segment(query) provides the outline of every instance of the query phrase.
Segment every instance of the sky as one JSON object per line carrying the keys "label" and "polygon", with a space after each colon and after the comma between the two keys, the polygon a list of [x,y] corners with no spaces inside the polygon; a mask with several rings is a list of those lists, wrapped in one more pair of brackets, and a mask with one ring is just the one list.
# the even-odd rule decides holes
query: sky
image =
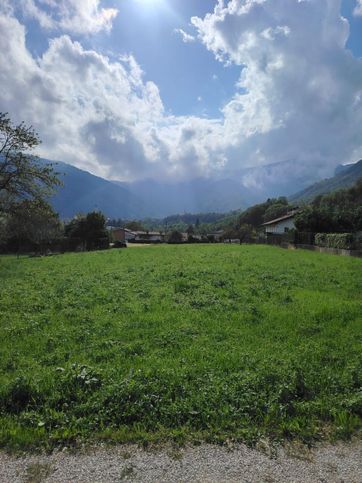
{"label": "sky", "polygon": [[14,0],[0,0],[0,111],[6,111],[15,122],[25,121],[36,128],[42,141],[38,154],[51,159],[64,161],[103,177],[128,181],[150,178],[161,180],[180,180],[199,177],[228,178],[240,177],[246,168],[290,161],[300,170],[313,171],[320,177],[331,174],[337,164],[358,161],[362,155],[362,0]]}

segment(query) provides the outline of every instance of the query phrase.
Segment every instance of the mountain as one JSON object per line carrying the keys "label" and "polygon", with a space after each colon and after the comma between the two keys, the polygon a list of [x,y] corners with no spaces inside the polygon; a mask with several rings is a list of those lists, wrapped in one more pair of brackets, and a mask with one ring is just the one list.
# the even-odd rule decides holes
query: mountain
{"label": "mountain", "polygon": [[336,168],[334,176],[316,183],[301,191],[289,197],[289,200],[294,203],[305,202],[310,201],[319,195],[321,195],[335,191],[339,189],[351,187],[362,175],[362,159],[355,164],[341,165]]}
{"label": "mountain", "polygon": [[114,183],[126,189],[142,201],[147,208],[148,216],[158,218],[165,217],[171,214],[211,212],[225,213],[230,211],[244,209],[254,204],[264,201],[268,198],[291,195],[298,190],[304,189],[316,180],[316,173],[305,169],[301,169],[298,162],[291,160],[263,166],[241,169],[233,178],[221,179],[198,178],[190,181],[170,182],[161,182],[151,179],[129,183],[114,181]]}
{"label": "mountain", "polygon": [[57,189],[56,194],[50,198],[50,202],[55,210],[63,219],[70,218],[79,213],[84,213],[95,210],[101,210],[107,217],[139,218],[146,215],[141,201],[123,187],[79,169],[66,163],[43,160],[41,161],[45,163],[52,163],[55,169],[63,183],[63,186]]}
{"label": "mountain", "polygon": [[239,174],[242,185],[248,188],[252,195],[249,205],[259,203],[264,201],[268,198],[276,198],[282,196],[290,196],[297,192],[302,190],[309,186],[313,183],[320,180],[319,169],[312,170],[307,167],[296,160],[290,160],[254,167],[242,169]]}
{"label": "mountain", "polygon": [[148,216],[159,218],[178,213],[190,213],[213,212],[223,213],[235,209],[247,207],[252,198],[252,194],[238,182],[230,179],[215,180],[206,178],[199,178],[189,181],[175,182],[165,183],[150,179],[131,183],[113,182],[124,188],[139,199],[147,209]]}
{"label": "mountain", "polygon": [[232,180],[213,180],[200,178],[189,182],[171,183],[163,183],[153,180],[147,180],[130,183],[126,183],[115,181],[109,181],[68,164],[44,159],[40,162],[53,164],[55,169],[59,174],[63,184],[50,199],[51,204],[63,219],[70,218],[77,214],[97,210],[102,211],[108,218],[139,219],[150,217],[163,217],[175,213],[189,212],[194,213],[215,211],[220,213],[247,206],[248,192],[243,194],[240,184]]}
{"label": "mountain", "polygon": [[[223,213],[247,208],[268,198],[291,195],[298,190],[303,190],[315,180],[317,175],[310,170],[300,168],[298,162],[290,161],[240,170],[233,178],[223,179],[199,178],[188,181],[162,182],[151,179],[132,182],[109,181],[65,163],[43,160],[42,162],[55,163],[56,170],[60,173],[64,184],[50,200],[54,208],[62,218],[70,218],[80,212],[84,213],[94,210],[101,210],[107,217],[127,219],[161,218],[174,214],[212,212]],[[349,168],[342,167],[339,176],[348,178]]]}

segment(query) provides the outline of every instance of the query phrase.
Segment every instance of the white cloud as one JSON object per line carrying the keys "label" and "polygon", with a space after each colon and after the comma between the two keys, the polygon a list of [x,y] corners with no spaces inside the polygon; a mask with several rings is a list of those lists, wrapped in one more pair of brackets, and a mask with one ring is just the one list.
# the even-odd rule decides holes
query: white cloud
{"label": "white cloud", "polygon": [[[195,17],[191,20],[203,44],[222,62],[239,65],[242,70],[238,85],[241,89],[223,109],[226,135],[230,143],[238,147],[239,157],[248,165],[296,159],[308,169],[319,166],[327,170],[339,162],[350,160],[354,152],[362,149],[362,133],[359,127],[362,121],[362,61],[353,57],[345,47],[349,32],[348,22],[340,16],[341,1],[337,0],[232,0],[227,4],[219,0],[214,12],[206,15],[203,19]],[[228,158],[230,167],[236,154],[229,149]]]}
{"label": "white cloud", "polygon": [[113,20],[118,15],[118,10],[114,8],[101,8],[101,0],[15,0],[15,4],[19,6],[26,15],[37,20],[42,28],[52,30],[61,30],[67,32],[79,34],[87,34],[96,33],[104,30],[108,31],[111,29]]}
{"label": "white cloud", "polygon": [[362,16],[362,0],[357,0],[357,3],[354,10],[354,15],[358,16]]}
{"label": "white cloud", "polygon": [[[170,116],[165,113],[157,86],[153,83],[144,81],[142,71],[133,56],[123,57],[114,62],[92,50],[85,50],[79,42],[74,42],[67,36],[61,36],[50,41],[50,45],[41,58],[35,59],[25,47],[25,28],[13,17],[0,16],[0,62],[3,67],[0,71],[0,84],[7,87],[0,90],[0,105],[2,110],[8,111],[16,121],[24,120],[35,125],[43,141],[40,154],[49,158],[63,160],[104,176],[123,179],[143,178],[149,176],[168,177],[204,174],[212,169],[213,163],[209,156],[207,145],[211,146],[216,143],[212,140],[217,123],[203,119]],[[219,163],[219,157],[215,155],[215,163]]]}
{"label": "white cloud", "polygon": [[178,29],[174,29],[174,32],[180,35],[184,43],[191,43],[196,41],[196,38],[193,36],[184,31],[183,29],[179,28]]}
{"label": "white cloud", "polygon": [[182,178],[212,175],[236,176],[244,166],[253,166],[294,159],[294,169],[326,175],[337,163],[353,161],[362,154],[362,62],[344,47],[348,36],[348,24],[340,15],[340,2],[335,0],[233,0],[226,5],[221,0],[213,12],[202,18],[192,18],[198,38],[221,62],[234,64],[240,67],[240,76],[234,96],[222,109],[219,120],[189,116],[173,116],[165,111],[157,86],[152,82],[146,82],[137,61],[131,56],[124,56],[115,61],[92,50],[85,50],[81,44],[64,35],[52,40],[42,57],[36,59],[25,46],[25,27],[9,11],[0,17],[0,86],[0,106],[16,120],[34,124],[43,141],[41,154],[52,159],[59,159],[107,177],[123,179],[154,177]]}

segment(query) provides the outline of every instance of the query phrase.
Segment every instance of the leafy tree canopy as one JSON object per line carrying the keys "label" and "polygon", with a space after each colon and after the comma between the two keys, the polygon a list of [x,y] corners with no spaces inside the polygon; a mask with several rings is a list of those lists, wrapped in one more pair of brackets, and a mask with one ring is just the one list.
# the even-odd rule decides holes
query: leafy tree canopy
{"label": "leafy tree canopy", "polygon": [[298,230],[300,231],[320,233],[349,232],[354,232],[362,230],[362,178],[360,178],[355,185],[348,189],[339,190],[329,194],[317,196],[314,200],[311,205],[305,206],[296,217],[295,223]]}
{"label": "leafy tree canopy", "polygon": [[254,227],[258,227],[265,222],[283,215],[292,207],[289,206],[287,198],[283,197],[280,197],[275,199],[268,199],[266,202],[259,204],[253,206],[244,211],[240,216],[238,221],[240,226],[245,224],[250,225]]}
{"label": "leafy tree canopy", "polygon": [[34,148],[40,144],[40,140],[37,134],[31,126],[26,126],[23,122],[18,125],[14,125],[6,113],[0,113],[0,211],[9,211],[15,204],[24,199],[36,199],[40,200],[51,194],[54,187],[60,184],[59,180],[51,165],[40,163],[37,157],[32,154]]}
{"label": "leafy tree canopy", "polygon": [[23,244],[29,242],[42,251],[44,251],[48,243],[62,235],[62,227],[58,216],[49,204],[43,200],[39,199],[27,199],[21,201],[14,206],[11,213],[8,216],[6,227],[7,238],[11,240],[17,244],[17,251],[21,250]]}
{"label": "leafy tree canopy", "polygon": [[145,230],[141,222],[137,221],[130,221],[125,224],[124,227],[132,231],[145,231]]}
{"label": "leafy tree canopy", "polygon": [[106,218],[102,213],[96,211],[88,213],[87,215],[77,215],[65,228],[65,234],[70,238],[78,238],[83,244],[83,246],[89,250],[96,248],[100,245],[100,241],[108,239],[108,233],[106,227]]}

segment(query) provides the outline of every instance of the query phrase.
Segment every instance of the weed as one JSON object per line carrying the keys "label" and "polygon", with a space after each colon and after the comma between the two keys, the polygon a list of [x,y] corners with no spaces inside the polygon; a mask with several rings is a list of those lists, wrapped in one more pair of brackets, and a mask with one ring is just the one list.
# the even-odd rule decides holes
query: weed
{"label": "weed", "polygon": [[29,464],[26,471],[25,480],[26,483],[42,483],[46,478],[52,474],[53,470],[50,464],[34,463],[30,464]]}

